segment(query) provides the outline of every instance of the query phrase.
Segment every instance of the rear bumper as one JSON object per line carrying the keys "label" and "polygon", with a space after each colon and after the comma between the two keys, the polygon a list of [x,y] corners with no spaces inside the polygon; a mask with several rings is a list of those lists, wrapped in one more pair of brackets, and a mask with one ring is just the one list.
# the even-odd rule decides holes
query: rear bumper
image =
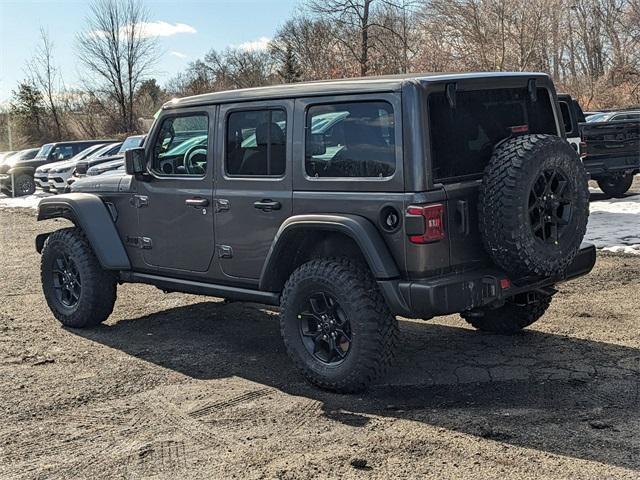
{"label": "rear bumper", "polygon": [[509,297],[527,292],[548,288],[554,285],[586,274],[592,270],[596,260],[596,251],[594,245],[583,243],[577,256],[564,274],[553,277],[540,277],[515,280],[510,280],[507,288],[501,287],[501,280],[508,279],[508,274],[497,268],[485,268],[462,273],[454,273],[423,281],[383,280],[378,283],[393,313],[411,318],[427,318],[461,312],[495,303],[499,303]]}
{"label": "rear bumper", "polygon": [[640,169],[640,156],[634,155],[619,156],[615,157],[609,157],[597,155],[591,157],[588,156],[582,159],[587,172],[592,178],[609,174],[632,172],[637,173]]}

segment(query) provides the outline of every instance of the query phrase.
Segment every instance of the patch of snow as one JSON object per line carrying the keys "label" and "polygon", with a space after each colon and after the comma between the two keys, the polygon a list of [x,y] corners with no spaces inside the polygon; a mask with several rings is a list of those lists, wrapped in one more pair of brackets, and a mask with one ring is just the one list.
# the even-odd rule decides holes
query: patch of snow
{"label": "patch of snow", "polygon": [[44,192],[40,191],[36,191],[33,195],[23,196],[13,198],[0,194],[0,207],[9,208],[29,208],[36,209],[41,199],[50,196],[51,194]]}
{"label": "patch of snow", "polygon": [[640,194],[631,194],[624,198],[592,201],[590,205],[590,215],[585,240],[594,244],[598,248],[607,251],[629,254],[640,254]]}

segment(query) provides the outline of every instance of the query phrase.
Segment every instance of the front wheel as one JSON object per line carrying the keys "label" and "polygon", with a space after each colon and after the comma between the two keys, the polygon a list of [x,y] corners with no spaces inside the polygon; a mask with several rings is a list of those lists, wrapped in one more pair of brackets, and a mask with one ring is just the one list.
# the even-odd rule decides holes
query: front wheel
{"label": "front wheel", "polygon": [[107,319],[113,309],[116,298],[116,278],[111,272],[103,270],[84,234],[77,228],[67,228],[53,232],[47,239],[42,250],[41,267],[41,278],[43,290],[46,300],[55,318],[66,326],[76,328],[95,326]]}
{"label": "front wheel", "polygon": [[533,299],[527,297],[527,293],[507,300],[503,306],[496,308],[486,307],[461,313],[462,317],[475,328],[482,331],[501,334],[513,334],[529,326],[541,318],[549,307],[552,298],[550,295],[536,294]]}
{"label": "front wheel", "polygon": [[375,379],[380,376],[391,361],[397,336],[397,322],[390,312],[374,280],[368,270],[345,259],[317,259],[304,264],[294,271],[285,285],[282,297],[281,332],[287,352],[294,363],[311,383],[328,390],[349,393],[363,390]]}
{"label": "front wheel", "polygon": [[15,177],[14,184],[14,196],[21,196],[32,195],[35,191],[36,187],[34,179],[30,175],[26,174],[21,174]]}
{"label": "front wheel", "polygon": [[598,179],[597,182],[600,189],[609,197],[620,198],[624,197],[625,193],[630,189],[633,182],[634,175],[630,173],[629,174],[613,175],[608,176]]}

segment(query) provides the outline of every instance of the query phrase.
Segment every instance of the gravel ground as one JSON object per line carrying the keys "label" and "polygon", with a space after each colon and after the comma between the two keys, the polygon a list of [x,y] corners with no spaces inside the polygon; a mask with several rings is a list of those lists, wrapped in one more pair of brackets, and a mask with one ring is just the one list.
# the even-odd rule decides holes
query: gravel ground
{"label": "gravel ground", "polygon": [[400,320],[401,335],[395,365],[368,393],[357,396],[329,394],[308,386],[287,359],[278,332],[277,313],[260,305],[235,303],[175,293],[166,295],[149,286],[127,285],[119,287],[115,312],[104,327],[82,331],[61,328],[51,316],[40,291],[39,258],[33,247],[34,235],[64,226],[64,221],[35,222],[32,210],[0,209],[0,296],[0,394],[3,420],[0,424],[0,478],[285,478],[547,478],[551,479],[638,478],[640,474],[640,257],[600,253],[593,273],[561,287],[547,315],[527,331],[512,337],[476,333],[455,315],[429,322]]}

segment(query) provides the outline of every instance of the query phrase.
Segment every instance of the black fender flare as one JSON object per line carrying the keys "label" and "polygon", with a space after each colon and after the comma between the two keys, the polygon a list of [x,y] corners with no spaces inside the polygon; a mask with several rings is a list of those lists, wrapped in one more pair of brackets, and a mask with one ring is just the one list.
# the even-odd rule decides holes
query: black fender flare
{"label": "black fender flare", "polygon": [[[82,229],[95,253],[102,267],[108,270],[130,270],[131,266],[128,256],[119,235],[110,212],[99,196],[87,193],[71,193],[43,198],[38,205],[37,221],[55,218],[66,218]],[[36,239],[36,248],[42,248],[45,239],[40,236]]]}
{"label": "black fender flare", "polygon": [[346,214],[308,214],[293,216],[284,221],[280,227],[273,241],[262,269],[259,286],[261,290],[273,291],[273,285],[278,284],[278,264],[282,255],[288,255],[289,240],[293,235],[301,230],[315,230],[332,231],[344,234],[353,239],[360,249],[374,277],[379,280],[391,279],[399,277],[400,273],[380,233],[372,222],[361,216]]}
{"label": "black fender flare", "polygon": [[35,168],[36,167],[15,165],[15,166],[10,169],[7,173],[16,177],[19,175],[23,174],[27,174],[33,177],[35,173]]}

